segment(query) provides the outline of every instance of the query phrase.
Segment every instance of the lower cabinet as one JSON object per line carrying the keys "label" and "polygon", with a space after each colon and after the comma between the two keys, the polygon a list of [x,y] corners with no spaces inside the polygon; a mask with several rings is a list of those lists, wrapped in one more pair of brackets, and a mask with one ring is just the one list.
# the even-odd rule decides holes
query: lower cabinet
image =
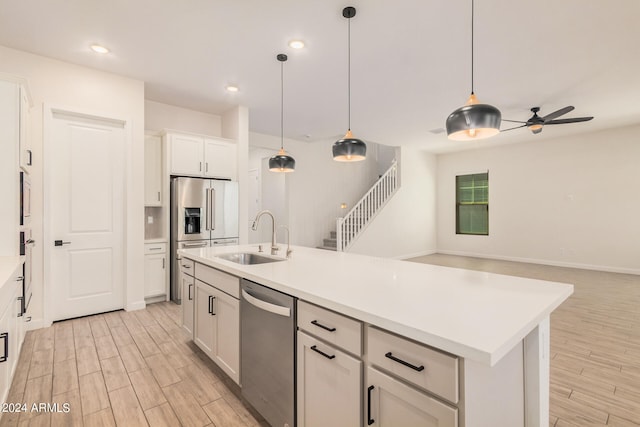
{"label": "lower cabinet", "polygon": [[182,325],[183,329],[191,336],[193,337],[194,327],[194,310],[195,278],[181,271],[180,276],[181,287]]}
{"label": "lower cabinet", "polygon": [[361,426],[361,402],[362,362],[351,356],[298,330],[297,337],[297,394],[298,426],[312,427],[337,426]]}
{"label": "lower cabinet", "polygon": [[168,272],[168,264],[166,247],[166,243],[160,243],[156,244],[145,244],[145,255],[144,259],[145,277],[145,298],[163,296],[167,294]]}
{"label": "lower cabinet", "polygon": [[21,302],[20,298],[22,295],[22,268],[21,264],[5,284],[0,284],[0,354],[0,403],[4,403],[7,397],[20,352],[25,330],[23,317],[19,317],[21,313]]}
{"label": "lower cabinet", "polygon": [[371,425],[385,427],[405,426],[438,427],[458,427],[457,410],[407,385],[402,382],[369,366],[366,373],[365,394],[365,425]]}
{"label": "lower cabinet", "polygon": [[195,307],[194,342],[228,375],[237,383],[239,383],[240,364],[240,306],[238,299],[200,280],[195,280]]}

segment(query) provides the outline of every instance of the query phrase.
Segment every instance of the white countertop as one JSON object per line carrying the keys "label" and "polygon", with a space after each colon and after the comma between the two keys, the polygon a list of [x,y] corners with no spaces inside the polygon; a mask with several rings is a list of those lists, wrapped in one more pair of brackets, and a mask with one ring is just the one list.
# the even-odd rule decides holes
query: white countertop
{"label": "white countertop", "polygon": [[18,267],[24,262],[24,256],[0,256],[0,287],[4,285],[11,277],[15,272]]}
{"label": "white countertop", "polygon": [[[217,258],[219,254],[237,252],[257,252],[257,244],[178,250],[182,256],[264,285],[307,301],[336,311],[459,356],[493,366],[567,298],[573,293],[573,285],[460,269],[302,247],[293,247],[294,251],[289,260],[265,264],[243,265]],[[262,245],[268,252],[269,244]],[[287,249],[281,245],[281,252]]]}

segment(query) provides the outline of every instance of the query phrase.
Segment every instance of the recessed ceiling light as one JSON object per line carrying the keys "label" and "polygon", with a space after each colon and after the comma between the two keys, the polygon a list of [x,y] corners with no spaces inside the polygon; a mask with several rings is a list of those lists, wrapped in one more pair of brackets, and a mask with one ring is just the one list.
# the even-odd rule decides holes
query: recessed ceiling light
{"label": "recessed ceiling light", "polygon": [[294,49],[300,49],[304,48],[305,44],[302,40],[292,40],[289,42],[289,46]]}
{"label": "recessed ceiling light", "polygon": [[89,47],[94,51],[94,52],[104,54],[109,53],[110,51],[109,49],[103,46],[96,44],[94,44]]}
{"label": "recessed ceiling light", "polygon": [[237,86],[231,85],[226,86],[226,88],[227,92],[232,92],[234,93],[239,91],[239,88]]}

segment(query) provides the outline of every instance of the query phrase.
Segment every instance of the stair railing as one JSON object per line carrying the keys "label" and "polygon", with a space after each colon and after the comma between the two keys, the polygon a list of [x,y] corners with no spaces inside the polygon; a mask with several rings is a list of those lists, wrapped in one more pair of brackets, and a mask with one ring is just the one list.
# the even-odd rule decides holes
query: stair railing
{"label": "stair railing", "polygon": [[338,218],[336,223],[337,251],[341,252],[346,250],[352,245],[359,235],[391,197],[397,189],[399,184],[398,179],[397,163],[395,160],[389,168],[343,218]]}

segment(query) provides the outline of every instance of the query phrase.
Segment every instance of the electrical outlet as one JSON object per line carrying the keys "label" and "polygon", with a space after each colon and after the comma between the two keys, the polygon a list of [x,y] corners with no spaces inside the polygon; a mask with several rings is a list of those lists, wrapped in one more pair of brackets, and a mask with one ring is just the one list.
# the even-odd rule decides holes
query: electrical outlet
{"label": "electrical outlet", "polygon": [[148,224],[153,224],[154,222],[154,217],[152,216],[148,216],[147,219]]}

